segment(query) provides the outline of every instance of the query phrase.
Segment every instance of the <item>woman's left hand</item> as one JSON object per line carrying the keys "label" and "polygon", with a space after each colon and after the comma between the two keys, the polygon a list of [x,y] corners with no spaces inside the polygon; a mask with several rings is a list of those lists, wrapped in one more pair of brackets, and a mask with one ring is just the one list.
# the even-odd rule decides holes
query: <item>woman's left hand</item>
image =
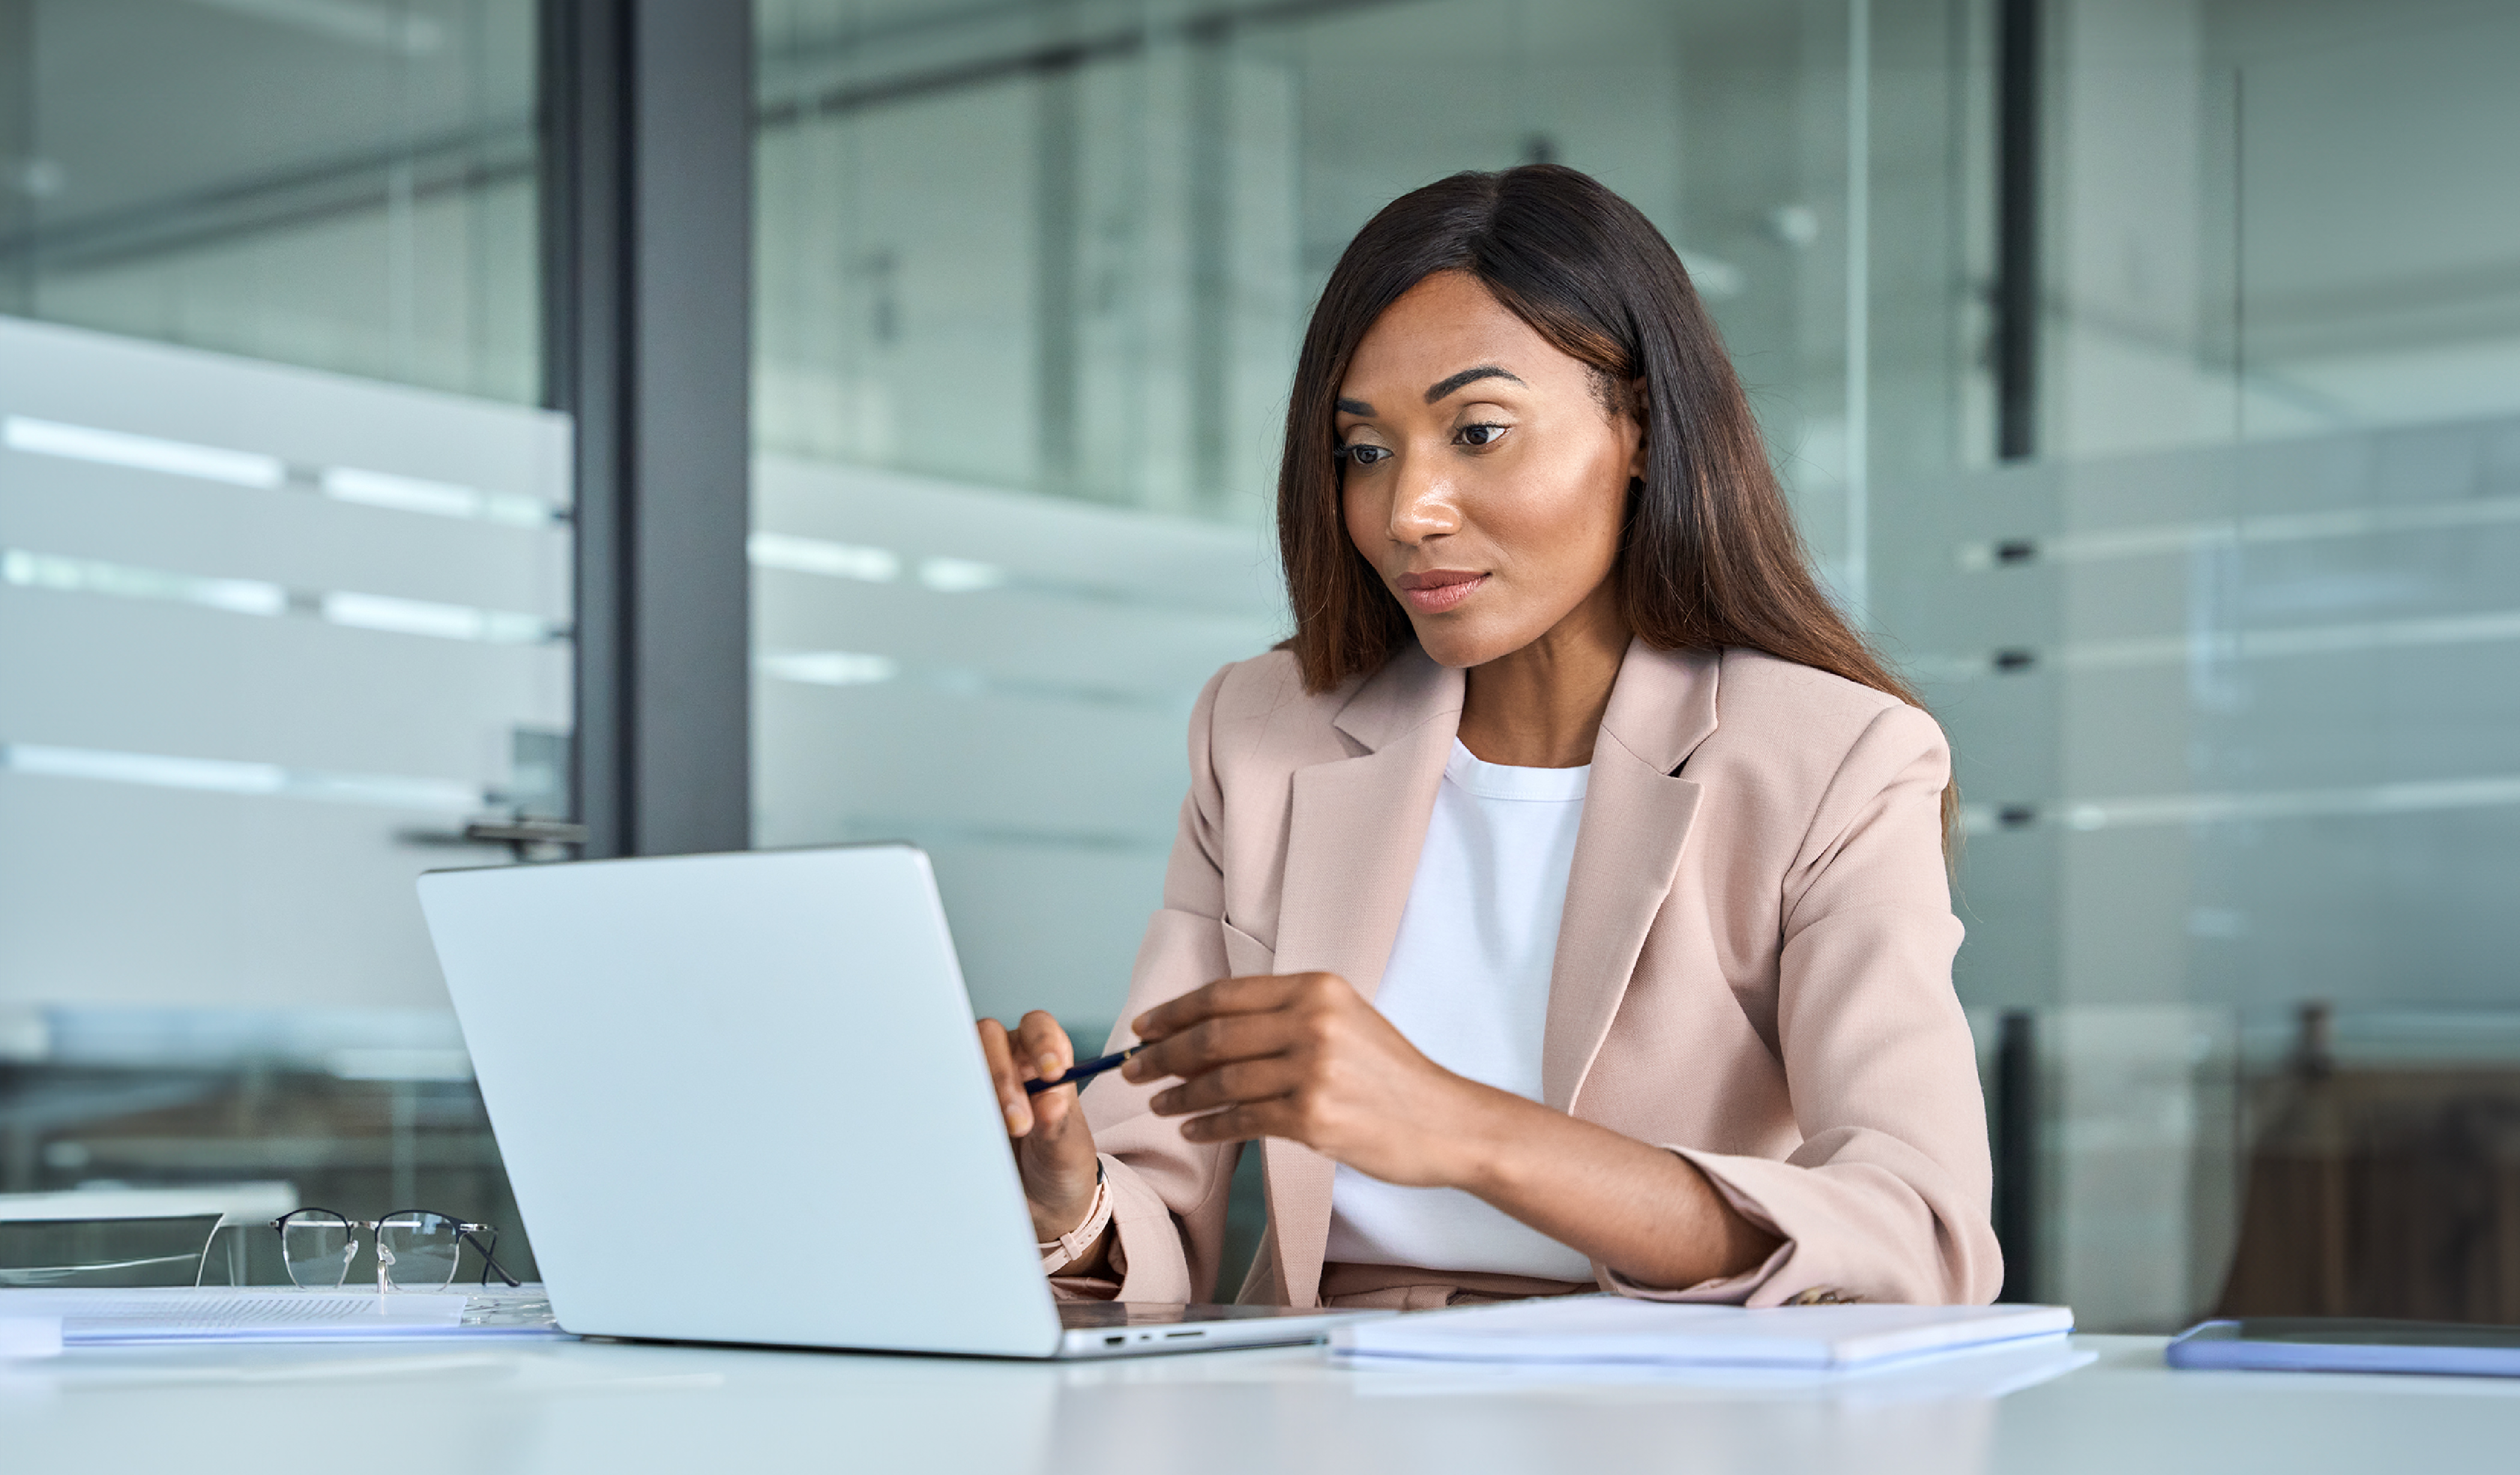
{"label": "woman's left hand", "polygon": [[1386,1183],[1416,1186],[1459,1186],[1470,1181],[1469,1123],[1498,1092],[1434,1065],[1338,974],[1313,973],[1225,978],[1148,1010],[1131,1026],[1148,1047],[1122,1069],[1125,1078],[1141,1083],[1178,1075],[1182,1082],[1156,1095],[1149,1105],[1158,1115],[1191,1117],[1181,1126],[1185,1139],[1201,1143],[1271,1137],[1299,1141],[1340,1163]]}

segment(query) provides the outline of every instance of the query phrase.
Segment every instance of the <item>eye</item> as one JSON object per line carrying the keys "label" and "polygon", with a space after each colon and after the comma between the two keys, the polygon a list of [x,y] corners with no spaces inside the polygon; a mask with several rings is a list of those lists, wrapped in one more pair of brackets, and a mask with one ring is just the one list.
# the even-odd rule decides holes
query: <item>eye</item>
{"label": "eye", "polygon": [[1357,443],[1340,447],[1337,455],[1359,467],[1371,467],[1390,458],[1391,453],[1387,448],[1368,443]]}
{"label": "eye", "polygon": [[1494,444],[1507,432],[1508,426],[1492,424],[1473,424],[1462,427],[1456,432],[1455,442],[1478,448]]}

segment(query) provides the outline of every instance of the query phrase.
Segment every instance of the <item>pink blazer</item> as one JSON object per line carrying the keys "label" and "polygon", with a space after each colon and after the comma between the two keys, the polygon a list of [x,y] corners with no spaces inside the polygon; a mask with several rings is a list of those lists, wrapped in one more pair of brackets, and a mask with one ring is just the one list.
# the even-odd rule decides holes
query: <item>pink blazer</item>
{"label": "pink blazer", "polygon": [[[1962,928],[1949,906],[1937,807],[1950,766],[1942,732],[1924,712],[1842,678],[1752,651],[1666,652],[1635,645],[1624,657],[1595,750],[1552,982],[1543,1049],[1546,1104],[1687,1156],[1741,1212],[1783,1242],[1748,1274],[1671,1291],[1636,1287],[1596,1263],[1601,1288],[1656,1298],[1768,1305],[1827,1295],[1924,1304],[1991,1301],[2002,1278],[1990,1219],[1990,1166],[1973,1045],[1950,978]],[[1310,696],[1282,650],[1224,668],[1202,691],[1190,725],[1191,782],[1159,910],[1142,947],[1113,1050],[1134,1041],[1125,1021],[1157,1003],[1226,975],[1332,970],[1372,998],[1392,947],[1462,705],[1463,678],[1411,648],[1375,675]],[[1237,1146],[1192,1144],[1145,1106],[1154,1090],[1109,1074],[1082,1094],[1113,1194],[1125,1301],[1196,1302],[1212,1294]],[[1270,1229],[1240,1300],[1309,1306],[1364,1282],[1324,1261],[1334,1164],[1296,1142],[1268,1139],[1263,1150]],[[1375,1270],[1372,1289],[1408,1282],[1407,1304],[1437,1304],[1482,1277]]]}

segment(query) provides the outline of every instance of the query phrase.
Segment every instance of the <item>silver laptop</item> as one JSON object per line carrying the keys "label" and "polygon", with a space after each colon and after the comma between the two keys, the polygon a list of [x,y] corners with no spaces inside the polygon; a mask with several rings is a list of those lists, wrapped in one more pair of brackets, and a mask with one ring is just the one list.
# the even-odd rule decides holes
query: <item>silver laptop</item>
{"label": "silver laptop", "polygon": [[570,1332],[639,1338],[1032,1358],[1102,1357],[1315,1341],[1346,1314],[1251,1307],[1058,1304],[1048,1289],[927,857],[910,845],[886,845],[433,872],[419,879],[421,900],[518,1202],[560,1324]]}

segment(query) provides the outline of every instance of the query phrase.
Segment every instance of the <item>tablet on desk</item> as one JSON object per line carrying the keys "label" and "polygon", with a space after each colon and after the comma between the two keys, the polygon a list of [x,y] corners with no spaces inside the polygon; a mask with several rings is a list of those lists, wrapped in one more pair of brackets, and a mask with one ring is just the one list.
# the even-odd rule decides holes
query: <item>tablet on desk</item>
{"label": "tablet on desk", "polygon": [[2253,1318],[2206,1321],[2171,1341],[2165,1359],[2175,1368],[2520,1376],[2520,1326],[2360,1319],[2299,1318]]}

